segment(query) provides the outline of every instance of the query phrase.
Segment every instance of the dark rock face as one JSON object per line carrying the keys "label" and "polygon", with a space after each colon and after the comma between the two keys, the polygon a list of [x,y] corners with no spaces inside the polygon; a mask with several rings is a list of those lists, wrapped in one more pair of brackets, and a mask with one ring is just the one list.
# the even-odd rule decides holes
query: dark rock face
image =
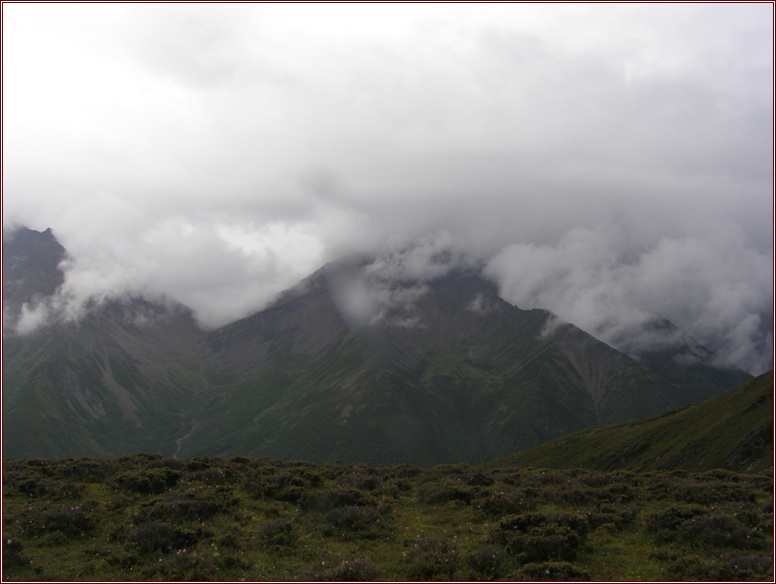
{"label": "dark rock face", "polygon": [[50,229],[40,232],[22,227],[9,235],[3,237],[3,283],[2,287],[4,307],[14,313],[18,312],[23,304],[54,294],[64,281],[64,274],[58,265],[67,258],[66,251],[56,239]]}

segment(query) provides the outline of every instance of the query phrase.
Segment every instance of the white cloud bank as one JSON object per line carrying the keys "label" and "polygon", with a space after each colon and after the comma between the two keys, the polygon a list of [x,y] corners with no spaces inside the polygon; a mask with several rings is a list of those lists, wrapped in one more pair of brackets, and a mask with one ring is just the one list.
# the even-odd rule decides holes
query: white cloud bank
{"label": "white cloud bank", "polygon": [[505,296],[522,307],[537,304],[612,340],[657,313],[724,353],[724,359],[755,371],[771,361],[773,238],[773,8],[772,4],[333,4],[3,4],[3,224],[52,230],[74,258],[65,283],[76,297],[133,289],[169,295],[193,307],[204,324],[214,326],[252,312],[325,262],[351,252],[370,252],[444,233],[444,244],[466,256],[487,261]]}

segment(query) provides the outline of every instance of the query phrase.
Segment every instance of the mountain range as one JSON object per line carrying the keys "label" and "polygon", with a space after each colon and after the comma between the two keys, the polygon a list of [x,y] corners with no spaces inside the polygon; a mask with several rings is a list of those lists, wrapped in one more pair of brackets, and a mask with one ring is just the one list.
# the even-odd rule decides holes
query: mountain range
{"label": "mountain range", "polygon": [[[713,354],[694,346],[630,357],[544,310],[523,310],[503,300],[478,265],[437,258],[445,268],[426,275],[393,274],[372,257],[353,257],[326,265],[259,312],[215,330],[202,330],[191,310],[175,301],[136,295],[95,301],[76,319],[66,319],[56,311],[65,276],[60,266],[68,254],[51,233],[21,228],[3,238],[3,458],[115,456],[143,451],[181,457],[244,455],[306,460],[431,465],[455,462],[478,463],[524,450],[557,437],[602,424],[615,424],[664,413],[717,395],[752,377],[741,370],[712,367]],[[21,331],[22,313],[45,306],[46,323]]]}

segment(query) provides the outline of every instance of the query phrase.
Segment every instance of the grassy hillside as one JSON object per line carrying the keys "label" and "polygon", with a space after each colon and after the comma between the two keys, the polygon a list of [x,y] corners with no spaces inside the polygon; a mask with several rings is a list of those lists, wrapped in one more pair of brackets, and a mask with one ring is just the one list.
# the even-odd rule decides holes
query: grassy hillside
{"label": "grassy hillside", "polygon": [[683,471],[645,473],[511,469],[484,470],[463,465],[433,467],[292,463],[270,459],[218,458],[173,459],[144,455],[116,459],[14,460],[3,463],[3,580],[94,580],[98,581],[195,580],[251,581],[282,580],[629,580],[773,580],[773,480],[769,474],[743,474],[720,470],[695,474]]}
{"label": "grassy hillside", "polygon": [[697,471],[719,468],[748,472],[764,471],[773,468],[773,372],[768,372],[715,398],[662,415],[631,423],[591,428],[547,442],[531,449],[487,463],[485,467],[512,467],[581,468],[600,470],[626,469],[640,471],[680,468]]}

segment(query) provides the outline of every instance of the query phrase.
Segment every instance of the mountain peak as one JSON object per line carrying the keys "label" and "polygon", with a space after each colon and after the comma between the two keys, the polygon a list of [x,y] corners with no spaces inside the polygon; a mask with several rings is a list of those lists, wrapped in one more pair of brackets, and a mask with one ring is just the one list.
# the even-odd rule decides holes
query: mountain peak
{"label": "mountain peak", "polygon": [[64,283],[64,273],[59,266],[67,257],[66,250],[57,240],[50,227],[41,232],[21,226],[9,232],[3,231],[3,287],[4,322],[7,318],[15,322],[23,305],[53,294]]}

